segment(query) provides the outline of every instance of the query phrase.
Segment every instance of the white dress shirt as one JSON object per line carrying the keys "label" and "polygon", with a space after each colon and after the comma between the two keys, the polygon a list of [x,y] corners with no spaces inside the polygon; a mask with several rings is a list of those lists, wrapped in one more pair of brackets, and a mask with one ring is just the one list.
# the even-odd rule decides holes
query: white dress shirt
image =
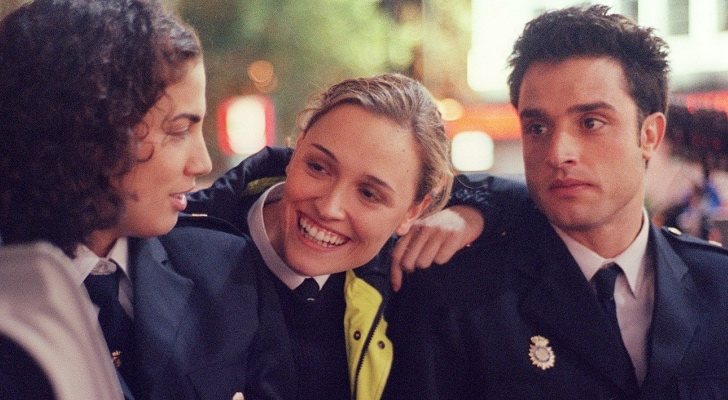
{"label": "white dress shirt", "polygon": [[[250,209],[248,213],[247,219],[250,235],[262,256],[263,260],[274,275],[286,285],[289,289],[294,290],[308,277],[297,273],[288,266],[276,252],[273,248],[266,230],[263,214],[263,208],[265,204],[272,202],[277,201],[281,198],[285,182],[281,182],[271,187],[263,193]],[[321,289],[330,275],[322,275],[313,277]]]}
{"label": "white dress shirt", "polygon": [[59,249],[46,243],[0,246],[0,332],[18,344],[40,365],[54,390],[55,398],[62,400],[88,399],[109,400],[123,400],[122,391],[96,316],[85,293],[78,290],[78,275],[71,262]]}
{"label": "white dress shirt", "polygon": [[600,268],[613,262],[619,265],[624,273],[617,276],[614,295],[617,317],[623,341],[634,366],[637,379],[639,383],[643,382],[647,372],[647,335],[649,331],[654,305],[654,262],[647,251],[649,235],[649,220],[646,210],[643,210],[642,226],[635,240],[621,253],[613,258],[605,259],[590,249],[575,240],[563,231],[554,226],[555,231],[564,242],[569,251],[576,261],[584,275],[589,282]]}
{"label": "white dress shirt", "polygon": [[[112,260],[122,269],[123,275],[119,282],[119,302],[126,313],[133,319],[134,315],[133,310],[133,292],[130,274],[128,239],[125,237],[117,239],[106,257],[100,257],[94,253],[84,245],[79,245],[76,250],[76,258],[72,261],[77,270],[74,279],[78,286],[82,286],[85,279],[94,269],[101,259]],[[89,300],[90,305],[95,310],[95,314],[98,315],[98,307]]]}

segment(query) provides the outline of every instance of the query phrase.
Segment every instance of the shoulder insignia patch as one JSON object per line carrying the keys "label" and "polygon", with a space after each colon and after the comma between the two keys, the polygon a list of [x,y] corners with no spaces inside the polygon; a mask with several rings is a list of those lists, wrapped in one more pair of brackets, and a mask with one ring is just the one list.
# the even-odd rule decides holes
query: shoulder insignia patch
{"label": "shoulder insignia patch", "polygon": [[262,193],[269,188],[277,183],[285,180],[287,178],[284,176],[276,176],[272,177],[267,177],[254,180],[250,182],[246,185],[244,190],[241,194],[242,197],[253,195],[258,195]]}
{"label": "shoulder insignia patch", "polygon": [[724,254],[728,255],[728,248],[723,247],[722,243],[715,241],[709,241],[687,234],[685,234],[678,229],[673,227],[663,227],[662,232],[665,237],[673,241],[682,243],[688,245],[701,247],[707,250],[714,251],[718,251]]}

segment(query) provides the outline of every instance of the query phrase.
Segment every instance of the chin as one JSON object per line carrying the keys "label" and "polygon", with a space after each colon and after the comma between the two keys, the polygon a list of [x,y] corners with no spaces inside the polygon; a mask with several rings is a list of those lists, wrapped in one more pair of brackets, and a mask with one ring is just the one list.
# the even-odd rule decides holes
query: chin
{"label": "chin", "polygon": [[177,222],[176,216],[175,218],[159,223],[151,227],[147,236],[151,237],[154,236],[159,236],[164,235],[170,232],[175,226]]}
{"label": "chin", "polygon": [[293,260],[289,263],[287,263],[292,270],[301,275],[306,276],[315,276],[326,275],[344,271],[352,268],[345,266],[342,267],[341,264],[331,265],[331,261],[325,262],[297,262]]}

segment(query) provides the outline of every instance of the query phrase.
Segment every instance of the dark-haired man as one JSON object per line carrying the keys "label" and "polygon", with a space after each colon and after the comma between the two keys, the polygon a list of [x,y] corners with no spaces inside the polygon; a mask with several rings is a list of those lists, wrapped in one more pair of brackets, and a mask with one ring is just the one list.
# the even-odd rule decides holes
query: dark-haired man
{"label": "dark-haired man", "polygon": [[646,166],[665,136],[668,62],[665,43],[648,30],[600,5],[547,12],[527,24],[511,55],[510,93],[521,122],[526,180],[535,207],[499,241],[477,245],[452,259],[453,266],[416,273],[406,286],[391,326],[396,353],[388,392],[394,398],[476,399],[480,398],[547,399],[630,399],[727,398],[728,394],[728,334],[728,255],[724,249],[652,225],[644,207]]}

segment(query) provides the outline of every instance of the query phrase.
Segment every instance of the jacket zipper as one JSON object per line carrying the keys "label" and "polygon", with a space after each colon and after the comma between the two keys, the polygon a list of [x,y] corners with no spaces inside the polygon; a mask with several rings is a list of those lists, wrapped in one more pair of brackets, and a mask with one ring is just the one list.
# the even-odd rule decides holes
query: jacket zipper
{"label": "jacket zipper", "polygon": [[364,360],[375,331],[382,317],[383,312],[385,307],[385,301],[382,301],[375,316],[375,318],[365,340],[363,349],[357,364],[355,375],[354,386],[352,392],[352,400],[356,400],[358,389],[359,377],[363,364]]}

